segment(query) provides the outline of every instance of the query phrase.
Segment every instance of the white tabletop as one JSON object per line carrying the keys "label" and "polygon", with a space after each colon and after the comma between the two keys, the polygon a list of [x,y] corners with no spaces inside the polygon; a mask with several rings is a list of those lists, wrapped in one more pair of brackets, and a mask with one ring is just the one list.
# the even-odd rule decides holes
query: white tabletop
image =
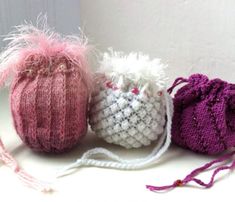
{"label": "white tabletop", "polygon": [[[145,188],[145,184],[160,185],[165,185],[171,183],[178,178],[182,178],[192,170],[215,158],[216,157],[205,156],[193,153],[179,148],[173,145],[169,150],[156,165],[147,169],[136,171],[124,171],[100,168],[87,167],[79,169],[71,175],[55,180],[53,184],[54,192],[49,194],[43,194],[22,185],[22,184],[12,170],[0,163],[0,201],[12,201],[16,199],[27,201],[56,201],[58,202],[67,200],[72,202],[75,201],[100,201],[104,202],[109,201],[147,201],[149,202],[158,200],[181,201],[200,201],[212,198],[222,199],[226,196],[232,196],[235,183],[235,174],[227,174],[227,171],[220,174],[216,183],[212,188],[207,190],[190,186],[180,188],[164,193],[155,193],[151,192]],[[8,100],[8,94],[7,90],[1,90],[0,103],[1,103],[0,110],[0,133],[6,148],[20,163],[23,168],[31,174],[40,179],[49,181],[53,179],[57,171],[64,166],[67,165],[83,154],[87,149],[97,146],[102,146],[108,148],[113,151],[128,159],[145,156],[151,149],[151,147],[137,150],[127,150],[116,146],[108,145],[91,133],[89,133],[82,143],[69,153],[58,155],[46,155],[33,152],[23,144],[16,134],[12,124]],[[208,181],[212,170],[199,176],[202,180]],[[189,185],[196,185],[192,183]]]}

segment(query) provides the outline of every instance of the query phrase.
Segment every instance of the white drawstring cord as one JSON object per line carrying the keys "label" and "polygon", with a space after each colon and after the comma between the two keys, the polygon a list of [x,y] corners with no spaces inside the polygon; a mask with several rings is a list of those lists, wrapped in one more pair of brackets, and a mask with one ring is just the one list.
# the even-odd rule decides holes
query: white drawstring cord
{"label": "white drawstring cord", "polygon": [[[171,142],[171,127],[173,111],[173,104],[171,96],[168,94],[166,90],[162,91],[166,102],[166,109],[167,121],[166,128],[164,132],[161,136],[156,145],[152,151],[149,155],[143,158],[132,160],[126,160],[119,157],[119,156],[104,148],[96,148],[89,150],[82,155],[82,157],[73,163],[65,167],[57,173],[57,178],[66,175],[70,174],[73,170],[74,169],[83,166],[90,166],[110,168],[117,169],[128,170],[141,169],[152,164],[156,163],[155,161],[158,159],[165,153],[169,146]],[[106,156],[107,158],[112,159],[109,161],[105,161],[93,159],[90,159],[91,155],[102,154]]]}

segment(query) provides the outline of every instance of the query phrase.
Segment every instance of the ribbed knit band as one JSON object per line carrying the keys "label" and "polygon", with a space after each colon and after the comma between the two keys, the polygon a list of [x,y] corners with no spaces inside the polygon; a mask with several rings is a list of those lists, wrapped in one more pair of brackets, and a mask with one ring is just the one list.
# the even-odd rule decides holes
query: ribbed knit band
{"label": "ribbed knit band", "polygon": [[79,73],[69,62],[64,59],[57,59],[57,61],[52,65],[50,71],[48,67],[42,67],[41,71],[47,69],[51,72],[45,72],[41,73],[38,67],[36,72],[33,69],[21,72],[16,76],[12,84],[11,91],[11,109],[15,127],[22,140],[34,150],[48,152],[62,152],[71,148],[78,143],[81,138],[86,134],[87,128],[87,116],[88,92],[86,87],[81,78]]}

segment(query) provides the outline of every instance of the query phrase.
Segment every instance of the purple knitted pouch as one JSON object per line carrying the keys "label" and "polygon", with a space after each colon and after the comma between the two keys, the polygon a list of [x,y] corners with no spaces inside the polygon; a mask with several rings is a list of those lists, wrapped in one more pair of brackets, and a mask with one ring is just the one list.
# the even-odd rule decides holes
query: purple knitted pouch
{"label": "purple knitted pouch", "polygon": [[[172,123],[172,141],[178,145],[198,153],[211,154],[217,154],[228,150],[235,146],[235,84],[231,84],[217,78],[215,79],[209,80],[207,76],[200,74],[193,74],[187,80],[181,77],[176,79],[171,88],[167,89],[170,94],[175,87],[182,83],[187,83],[177,91],[173,99],[174,107],[174,113]],[[190,182],[194,182],[206,188],[210,188],[214,183],[215,177],[220,171],[227,170],[231,170],[235,168],[235,160],[232,158],[235,154],[235,150],[228,153],[194,170],[183,179],[181,180],[177,180],[171,184],[166,186],[157,186],[147,185],[146,187],[152,191],[159,191],[169,189],[188,184]],[[206,171],[213,166],[216,166],[209,182],[206,183],[196,177],[199,173]]]}
{"label": "purple knitted pouch", "polygon": [[195,74],[190,76],[187,84],[178,90],[174,98],[174,112],[172,126],[172,138],[173,142],[183,147],[191,150],[197,152],[209,154],[214,154],[219,153],[235,145],[235,84],[230,84],[219,79],[209,80],[206,76],[199,74]]}

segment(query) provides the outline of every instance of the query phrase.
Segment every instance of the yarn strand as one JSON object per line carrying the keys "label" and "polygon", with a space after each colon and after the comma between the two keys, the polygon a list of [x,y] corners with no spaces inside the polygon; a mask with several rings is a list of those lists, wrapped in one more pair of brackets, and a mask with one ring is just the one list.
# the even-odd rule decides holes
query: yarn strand
{"label": "yarn strand", "polygon": [[[14,158],[14,157],[9,154],[5,148],[1,138],[0,139],[0,161],[1,161],[15,172],[18,176],[22,183],[29,187],[42,192],[51,192],[52,190],[47,182],[43,182],[35,178],[27,173],[22,169],[20,167],[18,163]],[[7,78],[10,74],[10,70],[8,69],[6,69],[0,72],[0,88],[3,86]]]}
{"label": "yarn strand", "polygon": [[161,191],[171,189],[178,187],[184,186],[191,182],[194,182],[199,185],[203,187],[208,188],[212,187],[215,181],[215,178],[217,174],[224,170],[233,170],[235,167],[235,161],[234,159],[231,165],[226,165],[220,166],[215,169],[212,174],[209,182],[207,183],[206,183],[200,179],[194,177],[201,173],[208,170],[211,167],[216,164],[221,163],[231,158],[235,153],[235,151],[234,151],[225,155],[202,166],[194,170],[189,174],[182,180],[176,180],[173,184],[164,186],[158,186],[146,185],[146,188],[150,190],[151,191]]}
{"label": "yarn strand", "polygon": [[[169,94],[166,91],[162,91],[166,101],[166,103],[167,125],[163,135],[160,138],[157,144],[149,155],[143,158],[132,160],[126,160],[121,158],[117,155],[106,149],[102,148],[95,148],[90,150],[83,154],[83,156],[79,159],[73,163],[65,167],[58,173],[57,177],[61,177],[65,175],[67,175],[74,171],[74,169],[79,167],[86,166],[91,166],[111,168],[117,169],[128,170],[141,169],[156,162],[168,148],[171,142],[171,122],[173,111],[173,105],[172,100]],[[107,161],[92,159],[91,156],[96,155],[98,154],[102,154],[108,158],[112,160],[111,161]]]}
{"label": "yarn strand", "polygon": [[171,87],[170,88],[169,87],[167,91],[170,95],[171,94],[175,87],[181,84],[182,83],[188,82],[188,79],[186,79],[182,77],[179,77],[176,79],[175,80]]}
{"label": "yarn strand", "polygon": [[1,138],[0,141],[0,160],[13,170],[18,176],[21,181],[27,186],[36,190],[44,192],[49,192],[53,190],[49,187],[48,183],[40,181],[30,175],[20,168],[19,164],[18,163],[6,150],[3,144]]}

